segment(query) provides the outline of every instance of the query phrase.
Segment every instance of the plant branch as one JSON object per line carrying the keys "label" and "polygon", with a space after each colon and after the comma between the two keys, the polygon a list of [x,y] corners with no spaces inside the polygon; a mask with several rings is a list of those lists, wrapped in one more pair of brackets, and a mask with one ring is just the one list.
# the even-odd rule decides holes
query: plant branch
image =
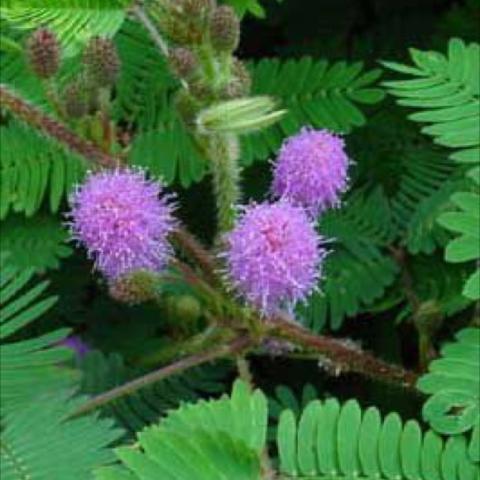
{"label": "plant branch", "polygon": [[387,363],[367,352],[342,340],[313,334],[290,318],[285,315],[278,315],[268,320],[272,329],[270,334],[287,340],[306,349],[313,350],[325,356],[327,362],[332,362],[332,370],[343,372],[356,372],[368,377],[388,383],[410,388],[414,387],[417,378],[416,374],[401,367]]}
{"label": "plant branch", "polygon": [[212,285],[219,285],[220,281],[217,274],[217,267],[212,256],[189,231],[180,226],[172,234],[172,240],[183,250],[185,254],[193,260],[203,272],[206,280]]}
{"label": "plant branch", "polygon": [[227,345],[221,345],[215,349],[189,356],[131,381],[125,384],[98,395],[87,401],[71,414],[70,417],[77,417],[95,410],[105,405],[153,384],[166,378],[180,373],[188,369],[219,358],[240,353],[250,346],[252,342],[248,336],[240,336]]}
{"label": "plant branch", "polygon": [[30,104],[19,96],[12,92],[4,85],[0,85],[0,105],[24,122],[62,143],[72,151],[84,157],[97,165],[108,168],[117,168],[121,165],[121,161],[118,157],[113,157],[105,153],[96,145],[84,139],[59,122],[55,119],[42,112],[36,107]]}

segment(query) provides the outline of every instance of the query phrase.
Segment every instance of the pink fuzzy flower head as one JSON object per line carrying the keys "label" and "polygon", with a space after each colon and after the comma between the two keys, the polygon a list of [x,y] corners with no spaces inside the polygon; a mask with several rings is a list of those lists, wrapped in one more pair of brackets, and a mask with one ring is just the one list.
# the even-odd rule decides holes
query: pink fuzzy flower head
{"label": "pink fuzzy flower head", "polygon": [[285,197],[293,203],[303,206],[313,218],[326,209],[338,206],[340,202],[340,195],[347,189],[348,183],[347,171],[350,162],[345,150],[344,140],[326,130],[315,130],[308,128],[303,128],[300,133],[291,137],[284,142],[274,168],[273,193],[279,197]]}
{"label": "pink fuzzy flower head", "polygon": [[251,206],[246,208],[236,227],[227,237],[227,250],[226,255],[229,279],[238,292],[251,304],[262,310],[266,315],[280,308],[290,309],[296,302],[304,299],[314,289],[321,274],[321,266],[326,252],[321,246],[321,239],[302,207],[293,206],[284,199],[272,204],[266,203]]}
{"label": "pink fuzzy flower head", "polygon": [[72,236],[86,247],[90,257],[95,260],[96,267],[111,281],[123,275],[140,270],[159,272],[166,266],[170,253],[170,247],[166,237],[174,229],[175,223],[172,213],[173,209],[166,196],[161,196],[161,187],[158,182],[146,180],[143,170],[127,170],[106,171],[89,175],[85,183],[78,188],[71,198],[71,226]]}

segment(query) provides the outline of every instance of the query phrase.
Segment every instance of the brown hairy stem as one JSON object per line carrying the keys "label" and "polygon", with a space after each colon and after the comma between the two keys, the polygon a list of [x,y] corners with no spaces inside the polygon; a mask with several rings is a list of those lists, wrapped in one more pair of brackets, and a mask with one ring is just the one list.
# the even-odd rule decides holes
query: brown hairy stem
{"label": "brown hairy stem", "polygon": [[312,350],[324,356],[327,362],[331,364],[331,369],[339,373],[346,372],[356,372],[373,379],[410,388],[414,387],[417,377],[415,373],[404,369],[399,366],[390,364],[357,347],[350,342],[325,336],[320,336],[312,333],[287,316],[283,315],[278,315],[269,319],[271,330],[270,335],[287,340],[308,350]]}
{"label": "brown hairy stem", "polygon": [[79,154],[97,165],[108,168],[117,168],[122,164],[120,159],[109,155],[104,152],[97,146],[93,143],[79,136],[67,127],[55,119],[44,113],[11,91],[5,85],[0,85],[0,105],[21,120],[26,123],[63,144],[73,152]]}
{"label": "brown hairy stem", "polygon": [[184,358],[152,372],[96,396],[87,401],[71,414],[70,417],[77,417],[95,410],[105,405],[153,384],[166,378],[180,373],[188,369],[223,357],[237,354],[243,351],[252,345],[252,340],[247,336],[240,336],[227,345],[221,345],[217,348],[211,349],[206,352],[195,354]]}
{"label": "brown hairy stem", "polygon": [[184,253],[194,261],[202,271],[206,280],[212,285],[219,285],[220,281],[217,274],[217,266],[212,256],[189,231],[180,226],[172,234],[172,239],[184,252]]}

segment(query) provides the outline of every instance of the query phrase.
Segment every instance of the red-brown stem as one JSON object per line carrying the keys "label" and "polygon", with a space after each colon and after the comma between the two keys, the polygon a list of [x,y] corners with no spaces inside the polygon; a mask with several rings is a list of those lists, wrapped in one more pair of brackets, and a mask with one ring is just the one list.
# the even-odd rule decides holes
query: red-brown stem
{"label": "red-brown stem", "polygon": [[63,144],[72,151],[84,157],[97,165],[108,168],[115,168],[121,166],[121,159],[111,156],[102,151],[98,146],[84,139],[59,122],[55,119],[42,112],[36,107],[30,104],[3,85],[0,85],[0,105],[5,108],[21,120],[33,127],[39,130]]}
{"label": "red-brown stem", "polygon": [[193,235],[184,228],[180,226],[172,234],[172,239],[184,252],[187,256],[194,260],[203,272],[205,279],[212,285],[219,285],[220,281],[217,274],[217,268],[214,260],[211,255],[200,243]]}
{"label": "red-brown stem", "polygon": [[227,345],[221,345],[215,349],[189,356],[145,375],[120,386],[98,395],[87,401],[71,414],[70,417],[76,417],[85,414],[105,405],[153,384],[166,378],[180,373],[188,369],[226,356],[235,355],[250,347],[252,343],[251,339],[247,336],[240,336]]}
{"label": "red-brown stem", "polygon": [[327,362],[331,362],[333,369],[338,369],[342,372],[356,372],[373,379],[410,388],[414,386],[417,378],[416,374],[399,366],[390,364],[357,347],[342,340],[324,336],[315,335],[285,315],[277,315],[269,320],[271,329],[270,335],[287,340],[306,349],[315,351],[326,358]]}

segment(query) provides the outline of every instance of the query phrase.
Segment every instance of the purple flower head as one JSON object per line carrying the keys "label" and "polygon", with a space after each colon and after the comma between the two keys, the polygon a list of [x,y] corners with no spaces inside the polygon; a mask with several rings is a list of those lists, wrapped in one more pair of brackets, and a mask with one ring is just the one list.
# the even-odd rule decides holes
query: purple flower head
{"label": "purple flower head", "polygon": [[157,182],[146,180],[144,171],[127,169],[90,174],[85,183],[78,188],[71,198],[71,226],[72,236],[88,248],[89,256],[95,260],[96,267],[111,281],[125,274],[139,270],[144,270],[157,272],[162,270],[168,260],[170,252],[167,236],[176,225],[172,213],[173,209],[166,196],[160,196],[162,188]]}
{"label": "purple flower head", "polygon": [[284,142],[274,168],[273,193],[279,197],[285,197],[293,203],[303,206],[313,218],[326,209],[340,205],[340,195],[347,189],[348,183],[347,171],[350,162],[344,148],[344,142],[342,138],[325,130],[315,130],[308,128],[303,128],[298,134],[291,137]]}
{"label": "purple flower head", "polygon": [[268,314],[282,307],[291,308],[297,301],[302,300],[314,289],[321,275],[321,264],[327,252],[321,247],[321,237],[317,234],[313,225],[302,208],[292,205],[285,199],[272,204],[264,203],[247,207],[234,230],[227,235],[227,250],[226,255],[229,278],[236,289],[247,301]]}

